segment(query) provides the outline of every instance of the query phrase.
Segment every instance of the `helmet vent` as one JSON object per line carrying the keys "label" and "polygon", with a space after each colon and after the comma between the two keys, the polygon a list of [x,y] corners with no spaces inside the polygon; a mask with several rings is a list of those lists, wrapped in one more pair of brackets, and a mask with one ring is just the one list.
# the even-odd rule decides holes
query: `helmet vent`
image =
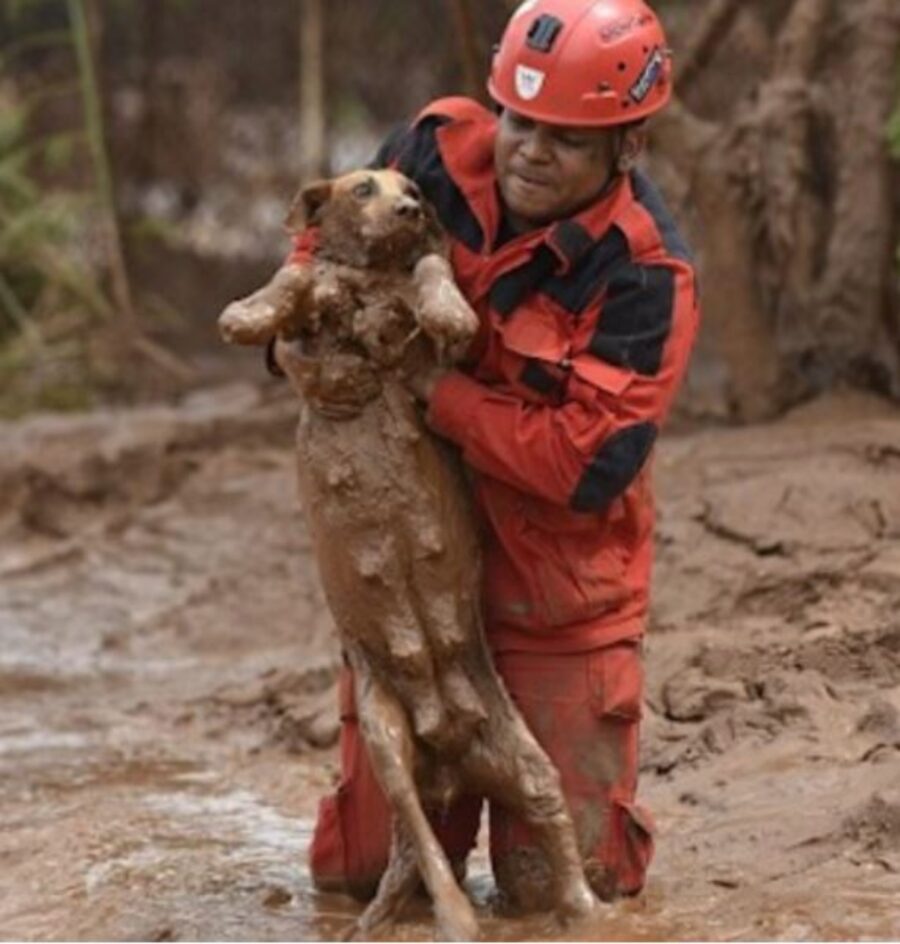
{"label": "helmet vent", "polygon": [[552,15],[543,14],[534,20],[527,34],[526,41],[528,47],[543,53],[549,53],[563,28],[563,22]]}

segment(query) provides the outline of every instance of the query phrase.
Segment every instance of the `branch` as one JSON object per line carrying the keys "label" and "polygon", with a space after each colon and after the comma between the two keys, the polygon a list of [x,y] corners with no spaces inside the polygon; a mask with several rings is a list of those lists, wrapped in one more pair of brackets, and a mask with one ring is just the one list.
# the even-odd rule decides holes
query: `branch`
{"label": "branch", "polygon": [[727,35],[742,5],[741,0],[712,0],[705,13],[686,44],[676,72],[676,85],[682,97],[690,89],[703,69],[712,58],[717,48]]}
{"label": "branch", "polygon": [[[119,318],[125,321],[129,331],[135,331],[135,313],[120,227],[110,158],[104,124],[101,91],[91,26],[92,21],[99,36],[102,26],[99,9],[94,0],[68,0],[69,22],[77,57],[85,125],[91,151],[99,199],[103,209],[107,243],[107,258],[110,269],[112,288]],[[94,18],[89,21],[88,4]]]}
{"label": "branch", "polygon": [[830,9],[830,0],[796,0],[779,35],[777,42],[773,76],[785,78],[805,78],[811,76],[815,67]]}
{"label": "branch", "polygon": [[301,177],[306,182],[323,176],[327,162],[324,69],[324,27],[325,11],[321,0],[301,0],[299,41],[300,49],[300,103]]}
{"label": "branch", "polygon": [[459,57],[463,74],[463,86],[468,96],[479,99],[485,98],[482,62],[482,51],[472,5],[472,0],[447,0],[453,17]]}

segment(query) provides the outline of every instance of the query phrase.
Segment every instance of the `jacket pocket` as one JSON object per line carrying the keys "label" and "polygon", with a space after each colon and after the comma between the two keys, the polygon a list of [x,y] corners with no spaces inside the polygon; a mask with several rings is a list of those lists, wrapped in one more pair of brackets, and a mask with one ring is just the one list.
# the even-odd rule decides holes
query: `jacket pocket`
{"label": "jacket pocket", "polygon": [[591,387],[616,397],[621,396],[628,388],[635,379],[635,371],[608,363],[589,353],[581,353],[572,358],[571,365],[573,375]]}
{"label": "jacket pocket", "polygon": [[535,358],[555,365],[568,357],[571,347],[570,333],[549,305],[540,301],[536,304],[530,305],[527,313],[521,312],[505,320],[497,319],[495,324],[505,349],[525,358]]}

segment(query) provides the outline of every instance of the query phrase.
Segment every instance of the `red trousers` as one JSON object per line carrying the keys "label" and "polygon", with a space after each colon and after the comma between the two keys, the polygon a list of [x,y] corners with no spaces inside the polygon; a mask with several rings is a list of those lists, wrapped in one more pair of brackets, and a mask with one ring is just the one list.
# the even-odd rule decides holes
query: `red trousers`
{"label": "red trousers", "polygon": [[[561,654],[510,652],[496,655],[496,666],[523,717],[559,771],[589,879],[600,897],[607,899],[640,891],[653,852],[652,819],[634,802],[638,767],[638,734],[643,684],[643,671],[639,642],[628,641],[588,652]],[[372,896],[386,865],[390,844],[390,810],[374,775],[358,726],[353,695],[352,675],[346,669],[341,679],[341,779],[336,793],[322,799],[310,853],[313,879],[322,890],[345,891],[362,898]],[[514,905],[542,906],[547,883],[540,871],[547,868],[528,827],[493,800],[490,805],[490,852],[498,887]],[[432,823],[451,861],[461,866],[476,842],[483,798],[468,795],[445,813],[432,815]]]}

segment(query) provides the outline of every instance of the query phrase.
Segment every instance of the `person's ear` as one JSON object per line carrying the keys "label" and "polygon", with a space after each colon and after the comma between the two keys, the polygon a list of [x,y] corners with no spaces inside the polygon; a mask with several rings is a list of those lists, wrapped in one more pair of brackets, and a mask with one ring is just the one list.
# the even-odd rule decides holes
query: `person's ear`
{"label": "person's ear", "polygon": [[284,221],[284,225],[288,232],[299,232],[304,226],[317,223],[322,209],[331,198],[333,190],[333,182],[329,180],[320,180],[312,183],[300,190],[295,197]]}
{"label": "person's ear", "polygon": [[645,147],[647,138],[645,127],[643,125],[629,127],[624,130],[617,158],[617,171],[621,174],[626,174],[633,170]]}

